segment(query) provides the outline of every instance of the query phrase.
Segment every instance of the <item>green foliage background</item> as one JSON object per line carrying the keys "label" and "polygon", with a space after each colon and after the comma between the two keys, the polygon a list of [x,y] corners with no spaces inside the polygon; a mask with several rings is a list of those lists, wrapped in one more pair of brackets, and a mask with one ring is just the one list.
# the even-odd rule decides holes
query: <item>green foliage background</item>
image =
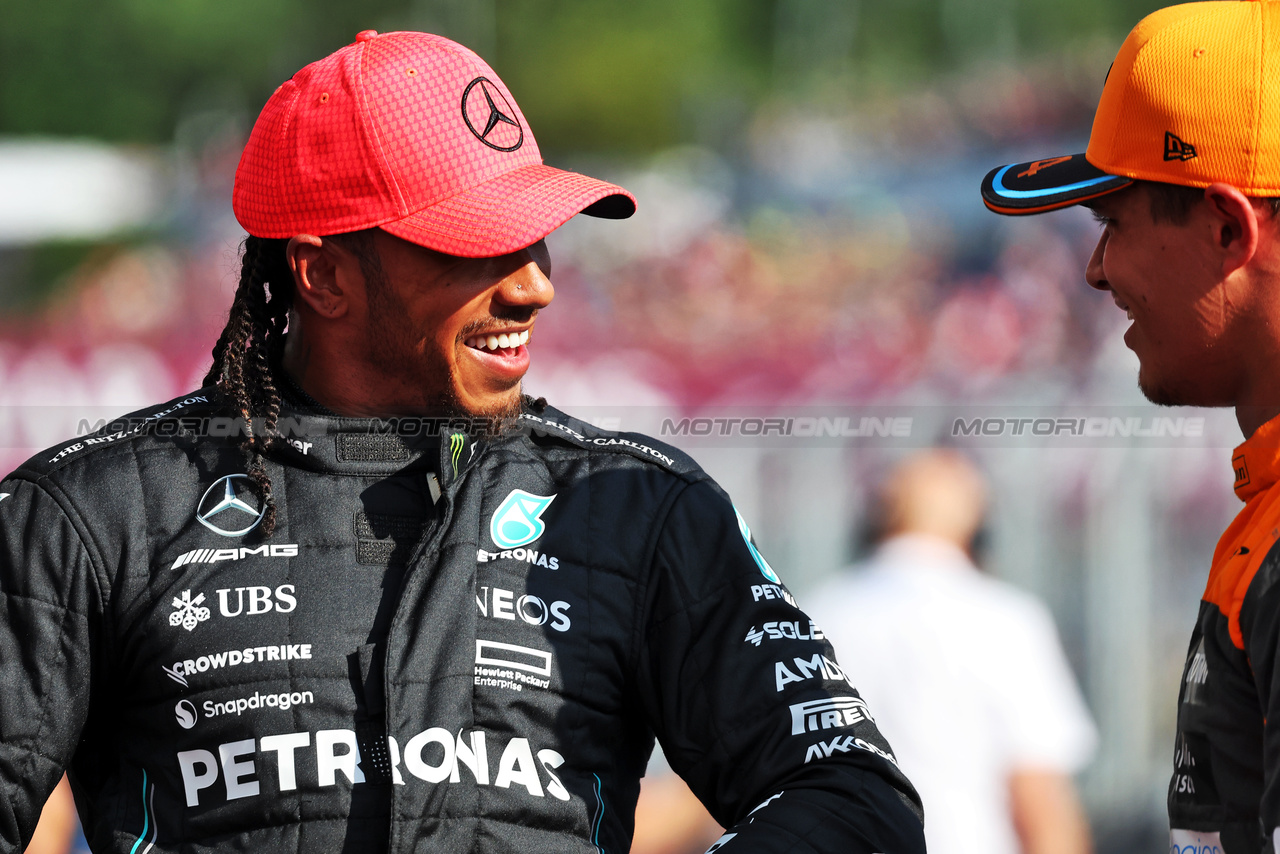
{"label": "green foliage background", "polygon": [[303,64],[351,41],[359,29],[423,28],[450,35],[477,48],[510,84],[547,151],[645,152],[698,136],[699,118],[729,106],[744,113],[768,97],[814,97],[875,87],[893,92],[980,61],[1021,59],[1067,51],[1101,39],[1116,47],[1130,26],[1161,3],[1145,0],[630,0],[223,0],[0,0],[0,133],[87,136],[117,141],[168,142],[182,117],[210,110],[230,110],[251,118],[275,86]]}

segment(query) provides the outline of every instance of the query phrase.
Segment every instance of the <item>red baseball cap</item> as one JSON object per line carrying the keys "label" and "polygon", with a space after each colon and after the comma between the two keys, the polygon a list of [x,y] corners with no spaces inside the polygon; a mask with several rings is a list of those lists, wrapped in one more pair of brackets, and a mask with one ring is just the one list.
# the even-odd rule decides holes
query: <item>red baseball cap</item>
{"label": "red baseball cap", "polygon": [[353,43],[301,70],[277,89],[261,111],[239,162],[233,194],[234,216],[251,235],[282,239],[303,233],[326,235],[376,227],[426,248],[464,257],[489,257],[510,253],[537,242],[578,212],[600,217],[625,219],[635,211],[635,198],[620,186],[544,165],[530,128],[510,92],[489,66],[471,50],[442,37],[418,32],[379,33],[362,31]]}

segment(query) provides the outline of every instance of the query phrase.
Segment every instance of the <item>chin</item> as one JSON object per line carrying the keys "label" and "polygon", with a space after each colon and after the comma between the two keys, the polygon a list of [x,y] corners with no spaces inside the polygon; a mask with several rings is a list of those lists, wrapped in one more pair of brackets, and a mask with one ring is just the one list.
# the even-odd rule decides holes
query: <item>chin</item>
{"label": "chin", "polygon": [[1151,403],[1162,406],[1186,406],[1217,407],[1233,405],[1231,401],[1222,396],[1220,388],[1212,392],[1201,390],[1185,379],[1169,381],[1171,380],[1150,377],[1149,372],[1139,369],[1138,385],[1141,392]]}
{"label": "chin", "polygon": [[1195,405],[1194,402],[1184,400],[1171,390],[1164,386],[1145,381],[1143,377],[1139,374],[1138,387],[1150,403],[1163,406]]}
{"label": "chin", "polygon": [[469,396],[464,399],[460,394],[455,399],[454,410],[469,417],[488,420],[490,432],[507,432],[513,427],[522,411],[523,403],[520,385],[518,385],[508,392],[487,394],[480,396]]}

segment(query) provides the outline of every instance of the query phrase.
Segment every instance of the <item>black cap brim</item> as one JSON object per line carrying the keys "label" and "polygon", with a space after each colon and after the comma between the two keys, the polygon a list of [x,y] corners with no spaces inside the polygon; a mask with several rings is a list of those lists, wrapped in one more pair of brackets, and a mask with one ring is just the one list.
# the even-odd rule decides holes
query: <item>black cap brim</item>
{"label": "black cap brim", "polygon": [[982,184],[982,200],[991,211],[1006,215],[1032,215],[1073,205],[1125,188],[1133,183],[1133,179],[1107,174],[1088,162],[1081,153],[998,167],[988,174]]}

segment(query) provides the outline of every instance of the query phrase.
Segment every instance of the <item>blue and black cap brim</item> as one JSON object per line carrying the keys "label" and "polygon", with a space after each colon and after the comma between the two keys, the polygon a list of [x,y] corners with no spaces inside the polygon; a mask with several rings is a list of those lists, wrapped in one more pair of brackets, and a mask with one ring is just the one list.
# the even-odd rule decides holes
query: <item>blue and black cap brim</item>
{"label": "blue and black cap brim", "polygon": [[982,200],[991,211],[1006,215],[1032,215],[1077,204],[1123,189],[1133,183],[1133,179],[1107,174],[1089,163],[1083,153],[1003,166],[989,172],[982,184]]}

